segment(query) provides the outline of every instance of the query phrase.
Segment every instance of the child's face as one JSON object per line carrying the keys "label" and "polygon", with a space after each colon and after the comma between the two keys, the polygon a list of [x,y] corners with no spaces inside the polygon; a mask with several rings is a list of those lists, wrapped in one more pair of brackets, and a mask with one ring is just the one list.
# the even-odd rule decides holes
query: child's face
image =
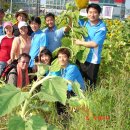
{"label": "child's face", "polygon": [[41,62],[46,65],[50,65],[51,59],[52,58],[48,55],[44,54],[41,56]]}
{"label": "child's face", "polygon": [[13,33],[13,27],[8,25],[8,26],[5,27],[5,31],[7,35],[8,33],[8,35]]}
{"label": "child's face", "polygon": [[48,16],[50,17],[47,17],[45,21],[46,21],[46,25],[50,28],[53,28],[55,24],[55,20],[52,16]]}

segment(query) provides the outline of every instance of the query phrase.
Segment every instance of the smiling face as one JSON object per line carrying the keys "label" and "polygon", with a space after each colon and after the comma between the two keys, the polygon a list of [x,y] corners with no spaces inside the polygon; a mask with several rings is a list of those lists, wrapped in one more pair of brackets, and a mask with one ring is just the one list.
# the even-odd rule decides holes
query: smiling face
{"label": "smiling face", "polygon": [[61,66],[61,68],[65,68],[68,64],[69,62],[69,58],[66,54],[60,53],[58,55],[58,61]]}
{"label": "smiling face", "polygon": [[33,31],[33,32],[37,32],[40,28],[40,24],[39,24],[34,21],[33,20],[30,24],[31,28]]}
{"label": "smiling face", "polygon": [[48,28],[53,28],[55,24],[55,20],[52,16],[48,16],[45,20],[46,22],[46,26],[47,24]]}
{"label": "smiling face", "polygon": [[27,67],[28,69],[29,59],[28,57],[21,57],[18,62],[19,67],[23,70],[25,70]]}
{"label": "smiling face", "polygon": [[46,65],[50,65],[51,61],[51,57],[49,55],[43,54],[42,55],[40,58],[41,58],[41,62]]}
{"label": "smiling face", "polygon": [[22,13],[21,13],[17,16],[17,20],[18,22],[23,21],[27,21],[26,15]]}
{"label": "smiling face", "polygon": [[19,31],[21,35],[27,35],[28,31],[28,30],[27,26],[22,26],[20,29],[19,27]]}
{"label": "smiling face", "polygon": [[90,7],[92,8],[89,8],[87,15],[87,16],[91,23],[96,24],[98,22],[100,14],[99,14],[98,10],[95,10],[97,9]]}

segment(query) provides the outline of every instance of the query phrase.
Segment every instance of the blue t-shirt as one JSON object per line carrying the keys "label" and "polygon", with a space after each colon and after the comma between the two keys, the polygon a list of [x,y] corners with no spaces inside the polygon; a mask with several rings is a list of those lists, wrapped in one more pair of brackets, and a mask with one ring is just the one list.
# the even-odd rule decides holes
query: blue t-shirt
{"label": "blue t-shirt", "polygon": [[56,26],[53,26],[55,27],[51,30],[48,29],[50,28],[46,28],[42,31],[45,32],[46,36],[47,34],[48,42],[48,49],[52,52],[56,49],[61,46],[61,40],[64,34],[64,27],[63,27],[59,29],[58,30]]}
{"label": "blue t-shirt", "polygon": [[31,46],[29,54],[31,57],[29,65],[31,67],[35,66],[34,65],[34,60],[37,55],[38,57],[38,55],[40,52],[40,47],[47,47],[47,39],[45,33],[44,34],[41,30],[37,30],[39,31],[32,33],[31,38],[32,36],[31,42]]}
{"label": "blue t-shirt", "polygon": [[83,20],[79,20],[79,24],[82,26],[85,26],[87,28],[88,32],[88,37],[84,37],[85,39],[85,41],[93,41],[97,44],[99,45],[95,48],[90,48],[90,51],[87,57],[86,61],[94,64],[100,64],[101,60],[101,54],[104,41],[106,37],[106,33],[107,31],[105,23],[101,20],[99,20],[99,22],[95,25],[91,25],[91,22],[89,21],[85,23]]}
{"label": "blue t-shirt", "polygon": [[3,35],[4,35],[3,28],[3,26],[0,26],[0,36]]}
{"label": "blue t-shirt", "polygon": [[[80,87],[83,91],[85,88],[85,86],[84,81],[80,72],[77,66],[76,65],[68,64],[66,68],[59,70],[61,71],[55,72],[50,72],[50,75],[60,76],[64,78],[73,82],[77,81],[80,85]],[[68,85],[68,91],[71,91],[72,90],[72,86],[70,85]]]}

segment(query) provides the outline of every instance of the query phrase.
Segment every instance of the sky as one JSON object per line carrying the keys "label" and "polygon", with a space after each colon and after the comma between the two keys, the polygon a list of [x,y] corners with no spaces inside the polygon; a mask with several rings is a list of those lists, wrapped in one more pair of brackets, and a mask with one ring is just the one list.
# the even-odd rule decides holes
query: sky
{"label": "sky", "polygon": [[126,0],[126,8],[129,9],[130,9],[130,0]]}
{"label": "sky", "polygon": [[[130,9],[130,0],[126,0],[126,8],[129,9]],[[45,3],[46,0],[41,0],[41,3]]]}

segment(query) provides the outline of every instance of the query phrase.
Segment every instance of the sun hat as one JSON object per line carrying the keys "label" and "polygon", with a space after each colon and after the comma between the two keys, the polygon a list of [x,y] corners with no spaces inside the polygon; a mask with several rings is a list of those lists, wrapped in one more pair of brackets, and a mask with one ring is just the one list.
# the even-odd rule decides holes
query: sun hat
{"label": "sun hat", "polygon": [[22,9],[21,9],[15,13],[15,17],[17,18],[19,14],[24,14],[28,20],[28,15],[26,11]]}
{"label": "sun hat", "polygon": [[0,10],[0,12],[4,13],[4,11],[1,7]]}
{"label": "sun hat", "polygon": [[18,23],[18,27],[19,29],[24,26],[28,26],[26,22],[25,21],[21,21]]}
{"label": "sun hat", "polygon": [[12,28],[13,24],[12,23],[8,21],[9,22],[4,22],[3,27],[4,28],[7,26],[11,26]]}

